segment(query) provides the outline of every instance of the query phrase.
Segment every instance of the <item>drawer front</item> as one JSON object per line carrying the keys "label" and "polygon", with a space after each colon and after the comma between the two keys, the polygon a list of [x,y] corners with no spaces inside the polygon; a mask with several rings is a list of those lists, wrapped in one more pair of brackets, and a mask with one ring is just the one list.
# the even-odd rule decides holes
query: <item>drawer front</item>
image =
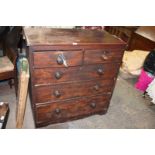
{"label": "drawer front", "polygon": [[66,62],[67,66],[73,66],[82,65],[83,61],[83,51],[51,51],[47,52],[35,52],[33,53],[34,63],[34,67],[36,68],[53,67],[63,67],[65,66],[64,62]]}
{"label": "drawer front", "polygon": [[108,107],[109,101],[109,96],[107,96],[101,95],[103,96],[98,96],[91,98],[83,98],[75,100],[75,99],[62,102],[57,102],[47,105],[43,105],[37,106],[36,112],[36,116],[37,124],[46,123],[46,122],[53,123],[61,122],[74,118],[80,118],[80,117],[89,115],[94,114],[100,112],[106,112]]}
{"label": "drawer front", "polygon": [[36,103],[53,102],[53,101],[67,99],[80,97],[87,96],[92,96],[101,94],[105,93],[106,94],[110,94],[112,93],[113,83],[114,85],[114,80],[94,80],[96,81],[80,82],[67,83],[65,84],[60,84],[52,86],[45,86],[35,87],[35,95]]}
{"label": "drawer front", "polygon": [[116,62],[121,62],[121,60],[123,53],[121,50],[106,50],[102,49],[104,50],[86,50],[84,56],[84,64],[92,64],[101,63]]}
{"label": "drawer front", "polygon": [[79,67],[60,68],[55,68],[35,69],[34,72],[34,83],[35,85],[48,84],[53,84],[63,82],[80,81],[87,80],[91,80],[99,78],[106,78],[111,79],[116,76],[117,73],[119,68],[120,64],[99,64],[95,65],[86,65],[81,67],[77,66]]}

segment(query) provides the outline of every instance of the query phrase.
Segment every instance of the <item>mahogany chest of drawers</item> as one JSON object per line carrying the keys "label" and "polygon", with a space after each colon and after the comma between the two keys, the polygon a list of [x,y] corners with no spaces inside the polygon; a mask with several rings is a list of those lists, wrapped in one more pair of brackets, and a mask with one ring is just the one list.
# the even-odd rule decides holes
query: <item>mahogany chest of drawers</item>
{"label": "mahogany chest of drawers", "polygon": [[27,55],[30,65],[30,91],[31,103],[34,115],[35,123],[36,127],[39,127],[54,123],[58,123],[81,118],[95,114],[102,114],[106,113],[108,108],[121,62],[123,54],[126,44],[119,39],[103,31],[95,30],[64,29],[36,28],[25,28],[24,32],[27,44]]}

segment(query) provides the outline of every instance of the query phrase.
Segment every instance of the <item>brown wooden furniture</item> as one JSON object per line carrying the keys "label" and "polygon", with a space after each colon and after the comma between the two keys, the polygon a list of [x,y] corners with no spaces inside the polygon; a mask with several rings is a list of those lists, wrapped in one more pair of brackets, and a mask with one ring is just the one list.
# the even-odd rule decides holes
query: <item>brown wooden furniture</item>
{"label": "brown wooden furniture", "polygon": [[138,28],[133,35],[130,43],[129,50],[143,50],[150,51],[155,48],[155,26],[142,26]]}
{"label": "brown wooden furniture", "polygon": [[126,50],[127,50],[129,49],[132,37],[135,31],[138,27],[139,26],[107,26],[106,25],[105,30],[109,32],[110,34],[115,35],[120,38],[127,43]]}
{"label": "brown wooden furniture", "polygon": [[28,48],[27,50],[27,54],[30,65],[30,92],[31,100],[35,121],[36,127],[47,125],[53,123],[63,122],[84,117],[95,114],[103,114],[107,112],[109,104],[113,91],[123,54],[126,44],[118,38],[112,36],[108,33],[103,31],[95,30],[59,29],[37,28],[39,29],[25,28],[24,31]]}
{"label": "brown wooden furniture", "polygon": [[6,56],[2,57],[0,57],[0,80],[6,80],[10,79],[9,82],[11,88],[12,86],[12,79],[14,79],[16,93],[17,91],[17,84],[16,69],[16,64],[17,54],[14,49],[6,47],[4,50],[5,50],[6,54]]}
{"label": "brown wooden furniture", "polygon": [[7,122],[9,114],[9,107],[8,103],[0,102],[0,129],[5,129],[6,127]]}
{"label": "brown wooden furniture", "polygon": [[[3,51],[3,57],[0,57],[0,81],[3,80],[9,80],[9,84],[12,89],[13,82],[11,81],[14,80],[15,89],[16,97],[17,95],[18,84],[17,79],[16,63],[18,54],[17,52],[18,48],[20,48],[22,47],[18,45],[20,41],[22,35],[21,34],[22,27],[16,26],[4,26],[7,28],[3,28],[6,30],[3,32],[3,36],[1,33],[0,38],[1,47]],[[3,30],[1,27],[1,31]]]}

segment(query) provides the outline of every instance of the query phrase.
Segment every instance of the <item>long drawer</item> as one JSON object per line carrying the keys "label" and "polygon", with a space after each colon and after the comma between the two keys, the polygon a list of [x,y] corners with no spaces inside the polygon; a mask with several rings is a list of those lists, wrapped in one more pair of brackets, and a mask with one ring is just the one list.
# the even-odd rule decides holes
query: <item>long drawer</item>
{"label": "long drawer", "polygon": [[83,51],[46,51],[44,52],[35,52],[33,53],[34,65],[35,68],[53,67],[62,67],[64,66],[63,62],[63,58],[66,62],[68,67],[69,66],[75,66],[82,65],[83,61]]}
{"label": "long drawer", "polygon": [[96,80],[84,82],[74,82],[70,83],[60,84],[49,86],[43,86],[35,87],[35,102],[37,103],[52,102],[58,100],[68,99],[73,98],[85,96],[93,96],[99,94],[103,94],[103,93],[107,94],[111,94],[114,82],[115,81],[111,79],[105,80],[101,79],[103,80]]}
{"label": "long drawer", "polygon": [[117,75],[120,64],[118,63],[113,63],[111,64],[106,64],[88,65],[74,67],[64,68],[50,68],[38,69],[34,69],[34,77],[33,75],[35,85],[42,85],[59,83],[63,82],[80,81],[97,79],[98,78],[111,79]]}
{"label": "long drawer", "polygon": [[103,63],[107,63],[120,62],[122,57],[123,53],[121,50],[117,49],[116,50],[112,49],[113,50],[107,49],[101,49],[97,50],[86,50],[84,56],[84,64],[92,64]]}
{"label": "long drawer", "polygon": [[97,113],[105,113],[107,110],[109,102],[110,96],[106,95],[101,95],[99,96],[98,96],[90,98],[84,98],[69,100],[65,101],[61,101],[46,105],[47,104],[41,105],[36,107],[36,116],[37,126],[41,125],[42,123],[45,124],[61,122],[63,122],[70,119],[75,119],[89,115]]}

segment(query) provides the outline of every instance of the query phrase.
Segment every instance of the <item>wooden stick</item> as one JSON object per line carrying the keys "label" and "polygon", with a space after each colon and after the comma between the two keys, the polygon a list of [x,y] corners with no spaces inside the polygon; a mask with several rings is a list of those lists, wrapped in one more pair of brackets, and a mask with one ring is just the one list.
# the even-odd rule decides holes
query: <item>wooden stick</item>
{"label": "wooden stick", "polygon": [[21,60],[21,66],[19,76],[19,83],[18,98],[17,114],[16,128],[22,128],[24,119],[25,112],[26,106],[26,101],[28,88],[29,74],[29,67],[27,59],[24,58],[24,60]]}

